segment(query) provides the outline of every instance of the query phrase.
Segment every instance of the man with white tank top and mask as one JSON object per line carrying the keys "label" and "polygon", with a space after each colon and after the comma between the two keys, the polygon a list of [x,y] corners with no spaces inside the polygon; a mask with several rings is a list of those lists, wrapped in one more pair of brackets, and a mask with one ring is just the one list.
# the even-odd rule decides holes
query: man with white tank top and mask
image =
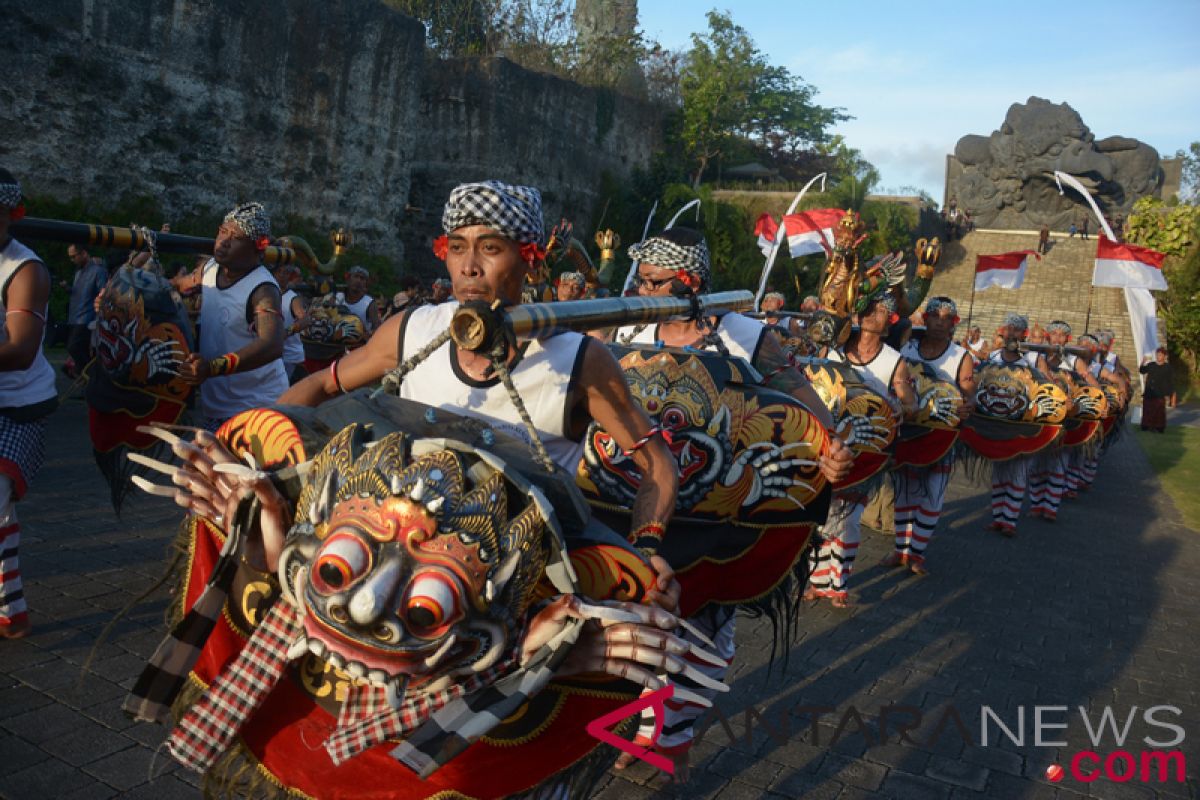
{"label": "man with white tank top and mask", "polygon": [[[792,395],[807,407],[828,431],[833,419],[803,374],[790,366],[777,338],[762,323],[733,312],[709,319],[703,324],[692,320],[622,327],[615,332],[615,342],[626,344],[657,344],[668,347],[694,347],[742,358],[763,374],[771,387]],[[687,296],[706,293],[710,289],[711,265],[706,241],[698,231],[676,226],[629,248],[629,256],[638,263],[637,290],[640,296],[654,297]],[[647,747],[652,741],[659,752],[674,758],[676,783],[688,780],[688,754],[694,738],[694,724],[703,709],[693,703],[674,708],[668,703],[659,737],[653,741],[655,719],[648,713],[644,713],[635,743]],[[715,680],[723,680],[735,655],[736,607],[708,605],[687,620],[717,645],[715,652],[727,663],[724,667],[696,663],[692,666]],[[831,437],[831,451],[821,458],[822,470],[831,483],[847,475],[852,464],[850,451],[836,437]],[[686,689],[712,697],[715,692],[688,682]],[[633,760],[628,754],[619,757],[616,767],[623,768]]]}
{"label": "man with white tank top and mask", "polygon": [[18,560],[20,530],[14,504],[23,497],[43,461],[46,418],[58,404],[54,373],[42,350],[51,282],[49,270],[34,252],[10,236],[9,227],[24,216],[21,187],[12,174],[0,168],[0,638],[21,638],[31,630]]}
{"label": "man with white tank top and mask", "polygon": [[[915,574],[926,575],[925,553],[940,517],[953,463],[953,454],[949,453],[936,463],[926,467],[905,466],[893,474],[895,489],[895,550],[887,562],[888,566],[906,566]],[[911,338],[899,351],[907,361],[926,365],[942,380],[957,386],[961,394],[959,406],[955,411],[961,420],[971,411],[975,391],[974,361],[969,351],[952,340],[959,318],[956,304],[950,297],[938,296],[927,301],[924,313],[925,334],[919,339]]]}
{"label": "man with white tank top and mask", "polygon": [[285,337],[282,358],[290,385],[296,383],[309,374],[303,365],[305,358],[303,345],[299,333],[306,327],[309,320],[304,300],[293,287],[301,282],[301,273],[299,267],[294,264],[283,264],[276,268],[272,273],[282,292],[281,306]]}
{"label": "man with white tank top and mask", "polygon": [[[916,407],[916,397],[912,387],[906,363],[899,353],[885,343],[890,325],[896,321],[896,300],[889,291],[886,281],[881,281],[861,293],[855,304],[854,315],[857,325],[842,348],[845,360],[864,383],[886,398],[905,417],[912,416]],[[845,608],[849,606],[848,583],[861,539],[861,521],[869,495],[862,487],[857,486],[834,494],[828,520],[822,531],[822,541],[810,550],[811,573],[808,587],[802,596],[805,601],[828,598],[834,607]],[[842,360],[842,355],[831,348],[826,356],[833,360]]]}
{"label": "man with white tank top and mask", "polygon": [[279,286],[260,259],[270,242],[270,219],[260,203],[246,203],[228,213],[218,231],[213,256],[199,272],[202,294],[199,350],[182,363],[179,371],[185,382],[200,386],[200,405],[205,429],[214,430],[228,419],[244,411],[273,404],[289,386],[283,360],[284,329]]}
{"label": "man with white tank top and mask", "polygon": [[[1019,457],[993,466],[991,509],[992,521],[987,528],[1009,537],[1015,536],[1016,529],[1024,499],[1031,457]],[[1042,374],[1048,373],[1047,361],[1037,352],[1020,353],[1020,345],[1027,336],[1029,326],[1027,316],[1009,312],[1000,331],[1003,338],[1003,347],[993,350],[988,356],[986,364],[1012,364],[1021,363]]]}
{"label": "man with white tank top and mask", "polygon": [[370,276],[368,270],[361,266],[355,265],[345,272],[346,288],[343,296],[343,300],[348,310],[362,321],[365,333],[369,336],[379,327],[381,320],[378,304],[373,297],[366,292]]}

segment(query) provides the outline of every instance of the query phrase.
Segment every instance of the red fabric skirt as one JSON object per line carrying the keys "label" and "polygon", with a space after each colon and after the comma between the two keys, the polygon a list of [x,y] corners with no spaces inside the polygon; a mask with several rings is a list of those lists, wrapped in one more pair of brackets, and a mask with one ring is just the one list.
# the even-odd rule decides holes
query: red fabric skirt
{"label": "red fabric skirt", "polygon": [[1144,397],[1141,422],[1141,428],[1161,431],[1166,428],[1166,398],[1148,398]]}

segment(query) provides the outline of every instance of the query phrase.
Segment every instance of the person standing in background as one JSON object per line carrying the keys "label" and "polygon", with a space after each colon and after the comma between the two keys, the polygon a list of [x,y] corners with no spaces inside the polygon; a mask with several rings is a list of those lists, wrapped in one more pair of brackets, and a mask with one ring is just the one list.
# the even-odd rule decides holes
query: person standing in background
{"label": "person standing in background", "polygon": [[1143,363],[1138,371],[1145,376],[1141,430],[1164,433],[1167,419],[1166,410],[1168,403],[1171,408],[1176,408],[1178,400],[1173,381],[1172,370],[1168,362],[1166,349],[1160,346],[1155,353],[1153,363]]}
{"label": "person standing in background", "polygon": [[91,359],[91,341],[97,315],[94,306],[95,300],[107,283],[108,272],[103,261],[92,257],[85,248],[73,244],[68,246],[68,256],[76,268],[71,286],[68,310],[68,330],[67,349],[72,363],[63,365],[63,370],[71,379],[81,375]]}

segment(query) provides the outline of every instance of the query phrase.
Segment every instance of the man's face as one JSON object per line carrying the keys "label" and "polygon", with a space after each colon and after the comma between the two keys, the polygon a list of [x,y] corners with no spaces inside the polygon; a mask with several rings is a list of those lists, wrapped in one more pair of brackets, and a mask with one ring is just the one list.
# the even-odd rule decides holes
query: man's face
{"label": "man's face", "polygon": [[955,322],[953,310],[946,308],[942,308],[935,312],[926,311],[924,315],[925,324],[928,334],[939,340],[950,338]]}
{"label": "man's face", "polygon": [[784,302],[782,298],[774,297],[770,297],[763,300],[761,306],[762,310],[767,313],[774,313],[779,311],[784,307]]}
{"label": "man's face", "polygon": [[74,265],[78,268],[82,269],[88,263],[89,255],[87,251],[70,244],[68,248],[68,256]]}
{"label": "man's face", "polygon": [[214,246],[214,258],[217,263],[223,266],[258,261],[258,254],[254,242],[242,232],[240,228],[230,222],[222,224],[219,228]]}
{"label": "man's face", "polygon": [[639,264],[637,292],[639,296],[652,297],[672,297],[672,286],[676,277],[675,270],[661,268],[655,265],[643,263]]}
{"label": "man's face", "polygon": [[860,327],[862,331],[882,336],[887,330],[891,312],[885,304],[876,302],[869,310],[860,316]]}
{"label": "man's face", "polygon": [[1016,325],[1004,325],[1001,330],[1002,335],[1005,341],[1022,341],[1025,337],[1026,331],[1023,327]]}
{"label": "man's face", "polygon": [[583,294],[583,289],[577,282],[573,281],[562,281],[557,284],[556,296],[559,301],[568,301],[577,300],[581,298]]}
{"label": "man's face", "polygon": [[461,227],[449,235],[446,265],[453,288],[453,296],[460,302],[481,300],[489,303],[497,299],[512,303],[520,303],[525,278],[531,268],[521,257],[519,244],[482,224]]}
{"label": "man's face", "polygon": [[1160,364],[1165,364],[1167,360],[1167,354],[1162,351],[1156,351],[1155,356],[1156,363]]}
{"label": "man's face", "polygon": [[805,299],[801,305],[801,311],[806,312],[813,312],[819,310],[819,303],[811,299]]}
{"label": "man's face", "polygon": [[368,280],[368,276],[358,272],[347,272],[346,277],[347,289],[352,293],[358,295],[366,292]]}
{"label": "man's face", "polygon": [[450,294],[450,288],[446,283],[434,283],[432,290],[432,298],[434,301],[439,303],[447,300]]}
{"label": "man's face", "polygon": [[1048,334],[1049,344],[1056,346],[1064,346],[1068,343],[1069,335],[1066,331],[1055,329],[1057,330],[1049,330],[1047,336]]}

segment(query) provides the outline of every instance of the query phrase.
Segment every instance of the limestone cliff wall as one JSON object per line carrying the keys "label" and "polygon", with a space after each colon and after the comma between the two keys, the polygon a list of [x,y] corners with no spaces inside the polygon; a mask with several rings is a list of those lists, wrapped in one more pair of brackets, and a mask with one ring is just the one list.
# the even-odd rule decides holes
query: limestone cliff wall
{"label": "limestone cliff wall", "polygon": [[368,246],[393,251],[399,262],[405,251],[424,252],[452,183],[491,176],[530,182],[547,192],[548,217],[568,209],[579,222],[587,218],[597,198],[595,184],[602,170],[621,175],[647,160],[661,135],[657,113],[636,101],[528,71],[500,58],[441,62],[427,52],[422,24],[371,0],[41,0],[13,5],[9,37],[12,68],[0,91],[0,161],[22,178],[29,191],[63,197],[118,197],[127,193],[157,196],[168,215],[202,207],[222,209],[244,199],[261,199],[277,218],[292,212],[325,224],[346,223]]}

